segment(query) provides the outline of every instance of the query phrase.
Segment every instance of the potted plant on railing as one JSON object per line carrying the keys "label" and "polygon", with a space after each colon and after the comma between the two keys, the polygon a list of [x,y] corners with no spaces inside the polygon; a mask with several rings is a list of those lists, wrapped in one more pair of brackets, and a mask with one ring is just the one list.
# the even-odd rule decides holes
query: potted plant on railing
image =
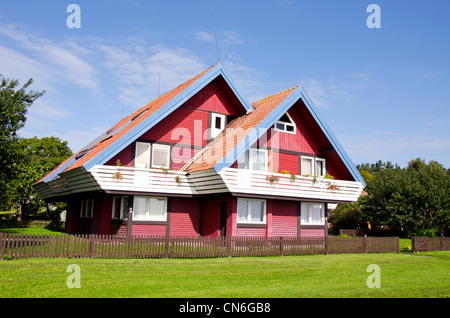
{"label": "potted plant on railing", "polygon": [[[120,171],[117,171],[112,174],[112,179],[116,181],[120,181],[123,180],[123,176]],[[116,166],[119,167],[123,166],[122,165],[120,160],[119,158],[116,162]]]}
{"label": "potted plant on railing", "polygon": [[272,174],[272,175],[266,177],[266,182],[267,180],[270,184],[274,184],[279,181],[279,177]]}
{"label": "potted plant on railing", "polygon": [[333,190],[336,191],[340,189],[339,186],[333,183],[330,183],[328,187],[329,190]]}
{"label": "potted plant on railing", "polygon": [[123,179],[123,174],[122,176],[121,172],[118,171],[112,174],[112,176],[113,180],[118,181],[124,180]]}

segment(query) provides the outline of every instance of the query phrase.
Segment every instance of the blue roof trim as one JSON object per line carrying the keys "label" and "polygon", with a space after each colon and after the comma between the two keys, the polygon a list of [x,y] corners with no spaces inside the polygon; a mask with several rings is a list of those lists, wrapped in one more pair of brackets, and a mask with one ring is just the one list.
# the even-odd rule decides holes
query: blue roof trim
{"label": "blue roof trim", "polygon": [[223,68],[221,64],[218,63],[206,73],[200,77],[166,104],[152,114],[111,145],[96,156],[84,164],[83,167],[87,170],[98,164],[103,164],[107,162],[131,143],[162,120],[180,106],[220,75],[223,77],[244,107],[247,110],[251,109],[252,105],[244,98]]}
{"label": "blue roof trim", "polygon": [[284,100],[254,129],[233,149],[220,161],[214,166],[214,170],[218,173],[224,168],[228,168],[249,149],[249,147],[253,144],[297,101],[301,98],[308,109],[340,157],[341,158],[355,180],[360,182],[365,186],[364,180],[349,157],[316,108],[302,86],[299,86]]}
{"label": "blue roof trim", "polygon": [[303,101],[318,124],[344,163],[351,173],[355,180],[361,182],[366,187],[365,181],[350,158],[328,125],[313,103],[304,89],[300,86],[302,97]]}
{"label": "blue roof trim", "polygon": [[68,161],[63,165],[58,168],[48,175],[41,181],[45,183],[46,183],[53,180],[55,178],[62,172],[64,171],[77,161],[78,160],[74,158],[77,156],[73,156],[73,158]]}

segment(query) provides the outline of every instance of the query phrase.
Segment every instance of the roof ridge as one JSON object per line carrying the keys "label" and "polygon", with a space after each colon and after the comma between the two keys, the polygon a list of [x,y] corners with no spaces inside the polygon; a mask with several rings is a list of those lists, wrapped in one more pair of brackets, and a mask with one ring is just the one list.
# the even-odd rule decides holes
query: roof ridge
{"label": "roof ridge", "polygon": [[297,85],[284,90],[278,92],[265,97],[255,101],[251,103],[253,107],[254,104],[260,103],[269,99],[273,98],[289,91],[292,91],[298,87],[302,85],[300,84]]}

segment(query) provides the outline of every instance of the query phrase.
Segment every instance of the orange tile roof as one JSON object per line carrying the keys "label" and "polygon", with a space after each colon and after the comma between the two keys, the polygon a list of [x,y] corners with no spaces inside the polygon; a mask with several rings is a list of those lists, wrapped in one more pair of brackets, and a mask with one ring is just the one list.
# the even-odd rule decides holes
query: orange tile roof
{"label": "orange tile roof", "polygon": [[[121,120],[108,130],[109,133],[104,135],[101,139],[99,137],[92,142],[49,173],[38,181],[35,183],[39,183],[56,170],[60,169],[66,163],[80,155],[84,150],[89,150],[85,155],[81,157],[71,165],[58,173],[69,171],[80,167],[107,148],[120,138],[147,118],[156,111],[165,105],[174,98],[191,85],[210,70],[217,65],[217,63],[194,77],[181,84],[172,90],[160,96]],[[132,120],[135,116],[139,116],[133,120]]]}
{"label": "orange tile roof", "polygon": [[211,169],[232,150],[262,121],[283,101],[298,87],[298,85],[294,87],[272,95],[252,103],[254,110],[251,112],[241,116],[231,122],[223,132],[198,153],[194,160],[187,164],[182,170],[189,173],[198,171]]}

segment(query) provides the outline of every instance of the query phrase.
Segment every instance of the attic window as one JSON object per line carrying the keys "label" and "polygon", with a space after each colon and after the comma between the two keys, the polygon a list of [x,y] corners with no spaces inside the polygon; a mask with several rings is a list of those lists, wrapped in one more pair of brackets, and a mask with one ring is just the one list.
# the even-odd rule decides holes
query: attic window
{"label": "attic window", "polygon": [[218,136],[225,128],[226,119],[226,115],[223,114],[213,113],[211,119],[211,138],[214,138]]}
{"label": "attic window", "polygon": [[294,122],[288,113],[285,113],[275,124],[275,130],[278,131],[290,133],[295,134],[296,132],[296,127]]}

